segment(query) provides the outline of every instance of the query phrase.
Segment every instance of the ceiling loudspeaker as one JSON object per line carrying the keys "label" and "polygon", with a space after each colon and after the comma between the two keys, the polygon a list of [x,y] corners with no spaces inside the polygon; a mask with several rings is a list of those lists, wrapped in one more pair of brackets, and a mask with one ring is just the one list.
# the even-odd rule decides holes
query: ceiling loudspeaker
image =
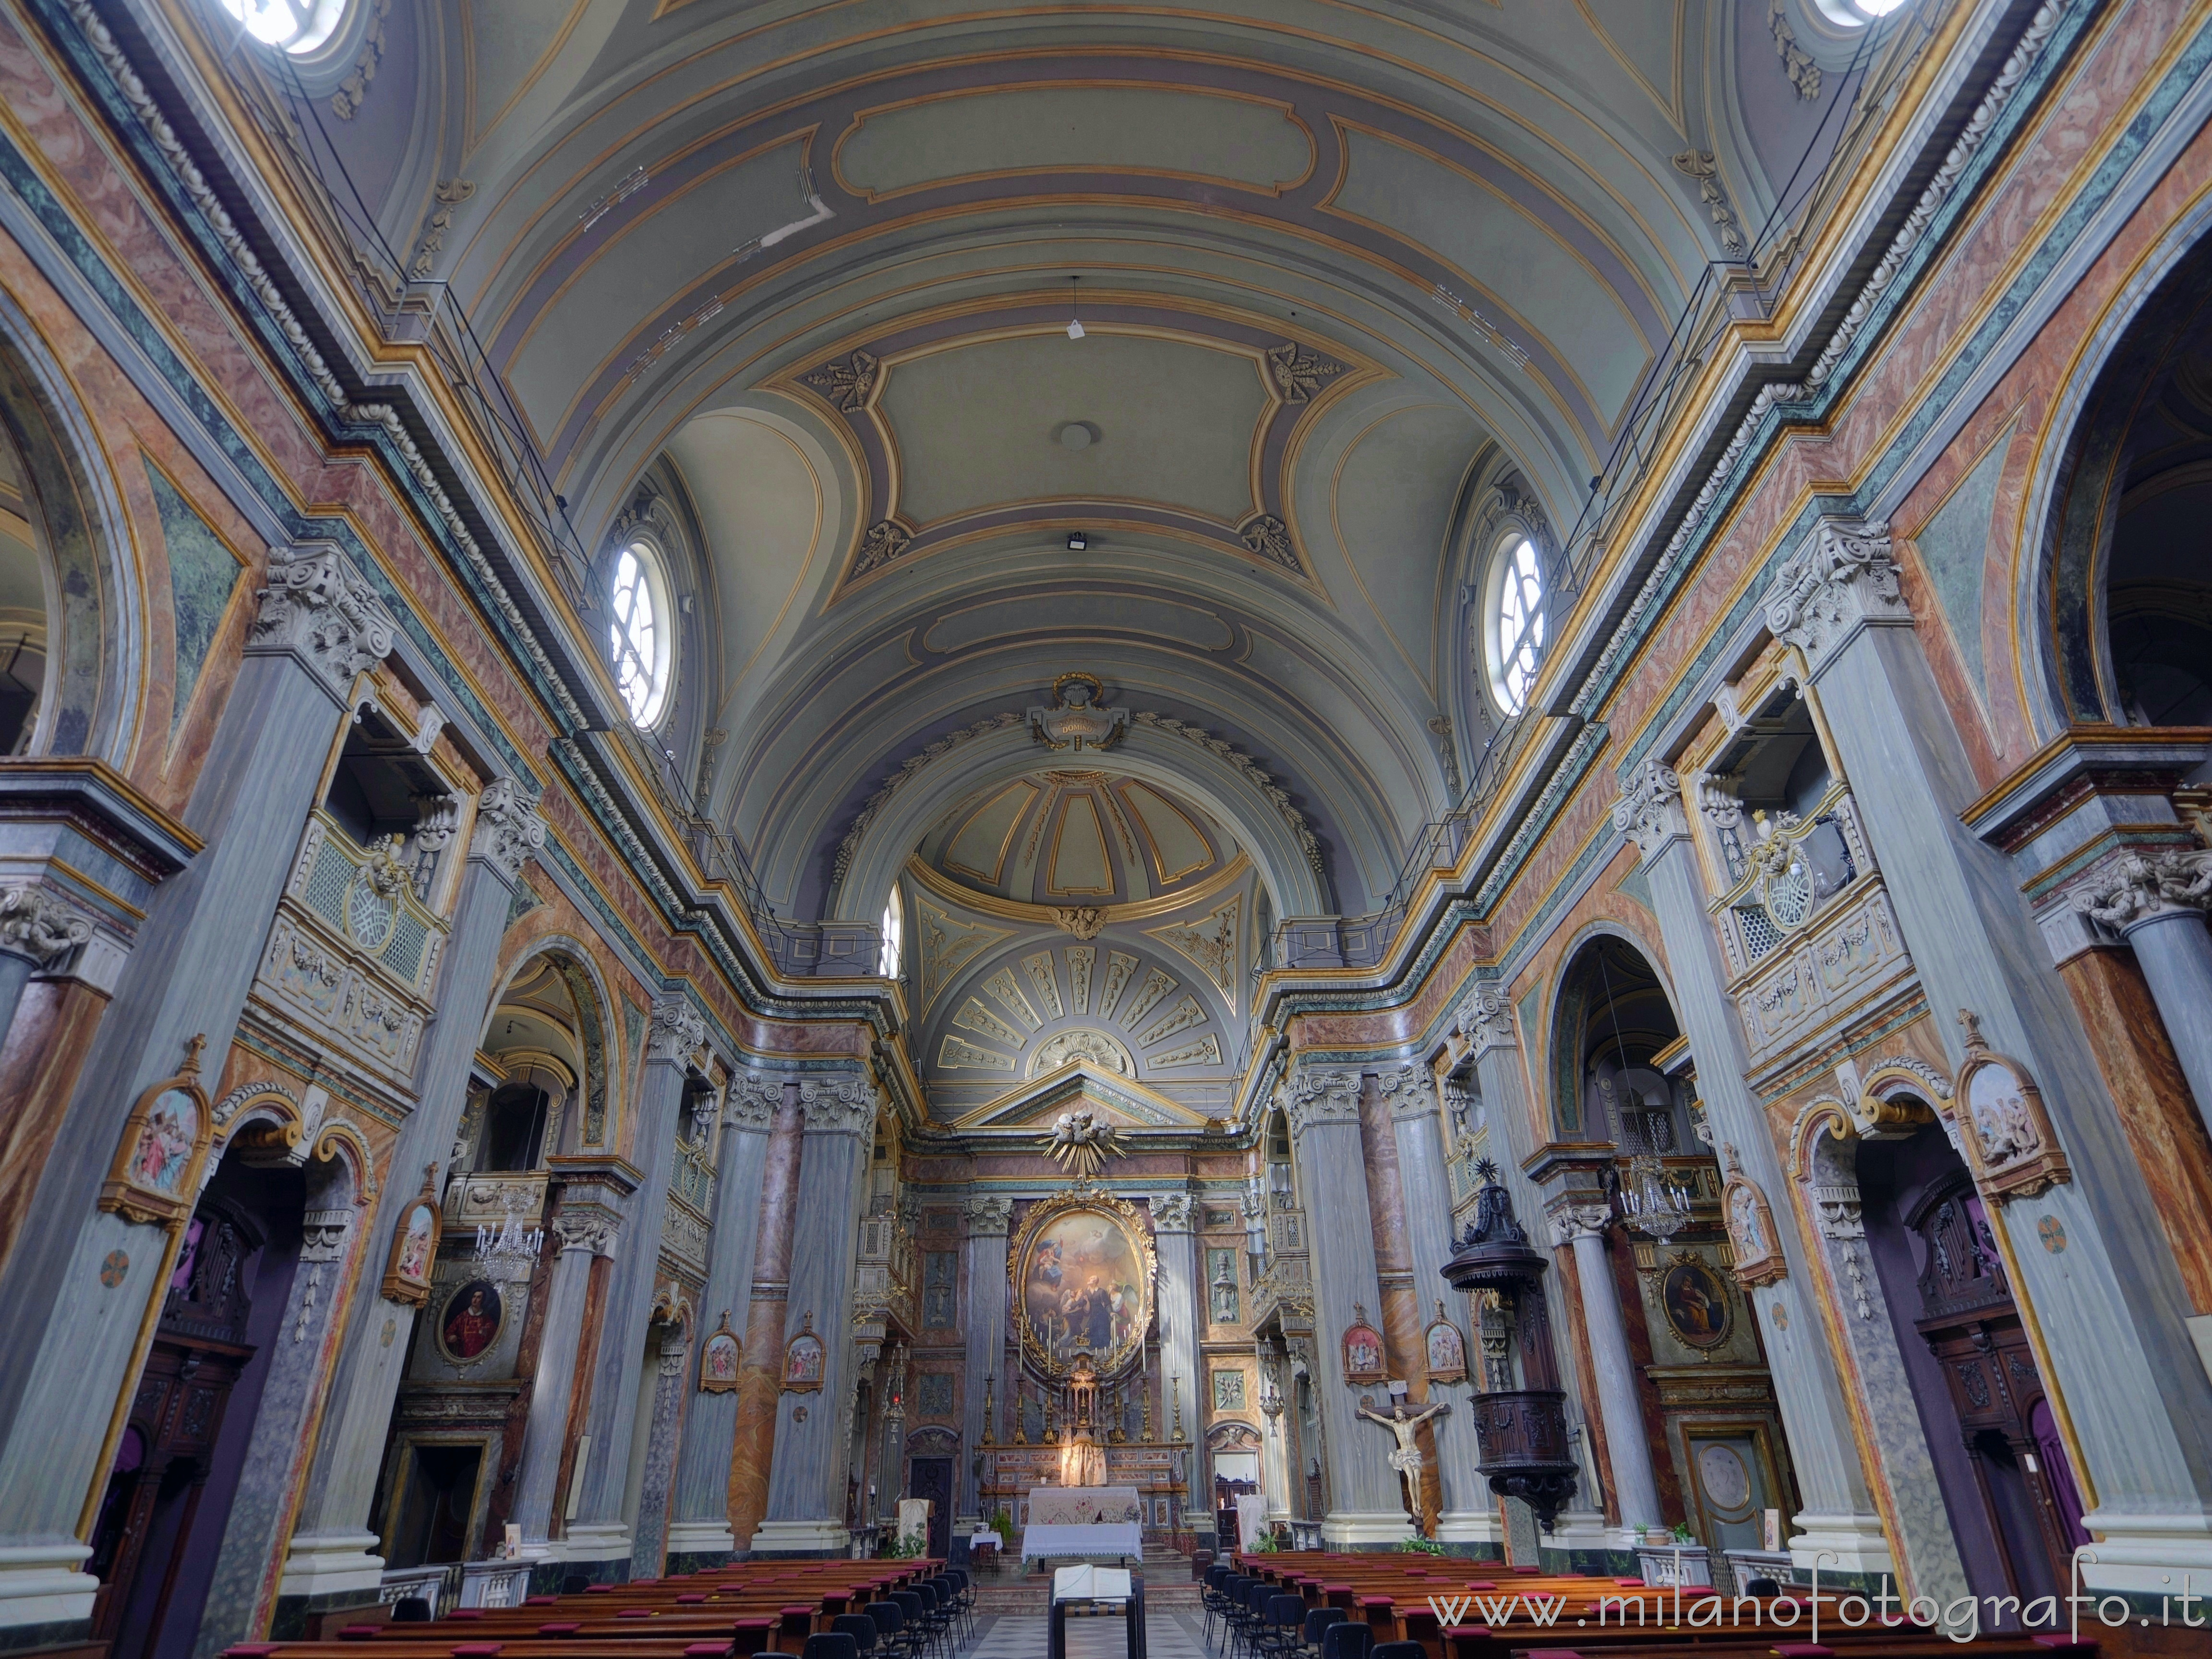
{"label": "ceiling loudspeaker", "polygon": [[1068,533],[1066,539],[1067,550],[1079,552],[1086,550],[1088,544],[1087,532],[1080,531],[1073,531]]}

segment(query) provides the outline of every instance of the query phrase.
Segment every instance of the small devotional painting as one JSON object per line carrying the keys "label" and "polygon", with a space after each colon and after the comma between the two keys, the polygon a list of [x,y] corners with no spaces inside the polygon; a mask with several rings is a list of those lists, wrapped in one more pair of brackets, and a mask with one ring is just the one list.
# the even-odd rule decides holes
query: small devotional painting
{"label": "small devotional painting", "polygon": [[1384,1381],[1383,1342],[1379,1331],[1366,1322],[1364,1307],[1355,1304],[1355,1322],[1344,1331],[1341,1340],[1344,1379],[1347,1383],[1367,1384]]}
{"label": "small devotional painting", "polygon": [[725,1310],[717,1328],[702,1344],[700,1364],[699,1389],[704,1393],[732,1392],[737,1389],[742,1346],[729,1324],[729,1312]]}
{"label": "small devotional painting", "polygon": [[1437,1316],[1425,1333],[1426,1367],[1431,1382],[1461,1382],[1467,1377],[1467,1354],[1464,1339],[1458,1327],[1447,1317],[1442,1301],[1437,1303]]}
{"label": "small devotional painting", "polygon": [[503,1300],[499,1287],[488,1279],[478,1279],[467,1281],[457,1288],[443,1306],[437,1328],[439,1346],[447,1358],[460,1364],[480,1359],[495,1343],[503,1321]]}
{"label": "small devotional painting", "polygon": [[422,1189],[403,1208],[395,1230],[389,1263],[380,1291],[384,1297],[396,1303],[419,1307],[428,1301],[441,1230],[441,1216],[434,1185],[436,1164],[427,1168]]}
{"label": "small devotional painting", "polygon": [[1682,1343],[1697,1349],[1714,1348],[1727,1340],[1733,1322],[1728,1294],[1718,1278],[1701,1259],[1685,1254],[1665,1273],[1662,1285],[1662,1304],[1669,1329]]}
{"label": "small devotional painting", "polygon": [[126,1121],[119,1145],[99,1201],[100,1209],[138,1223],[161,1224],[179,1222],[188,1217],[198,1194],[199,1175],[213,1136],[210,1103],[199,1083],[199,1056],[206,1039],[196,1036],[188,1042],[186,1061],[177,1075],[152,1085],[139,1097]]}
{"label": "small devotional painting", "polygon": [[782,1387],[787,1393],[819,1391],[823,1386],[826,1351],[821,1339],[812,1332],[811,1311],[804,1316],[802,1330],[789,1341],[785,1358]]}

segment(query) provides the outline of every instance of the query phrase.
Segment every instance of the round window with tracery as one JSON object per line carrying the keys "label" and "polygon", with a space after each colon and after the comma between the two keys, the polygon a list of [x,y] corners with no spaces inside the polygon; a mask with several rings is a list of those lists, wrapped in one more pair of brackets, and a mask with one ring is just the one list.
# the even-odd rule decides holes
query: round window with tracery
{"label": "round window with tracery", "polygon": [[1534,544],[1526,536],[1517,536],[1502,550],[1498,560],[1489,635],[1492,690],[1502,709],[1509,715],[1522,713],[1540,665],[1546,636],[1545,592],[1540,557]]}
{"label": "round window with tracery", "polygon": [[349,0],[219,0],[224,12],[242,25],[246,33],[253,39],[296,57],[311,53],[325,45],[336,33],[345,15]]}
{"label": "round window with tracery", "polygon": [[658,720],[665,707],[670,653],[669,613],[665,578],[650,549],[639,543],[623,549],[615,562],[611,588],[610,646],[617,684],[635,724],[649,727]]}

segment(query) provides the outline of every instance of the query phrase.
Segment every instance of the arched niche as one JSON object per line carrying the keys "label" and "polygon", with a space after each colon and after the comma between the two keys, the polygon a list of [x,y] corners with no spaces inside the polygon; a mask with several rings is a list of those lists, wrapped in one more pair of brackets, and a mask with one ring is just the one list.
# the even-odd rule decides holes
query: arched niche
{"label": "arched niche", "polygon": [[1568,952],[1552,1000],[1551,1042],[1545,1071],[1553,1133],[1567,1139],[1611,1142],[1625,1154],[1678,1155],[1699,1152],[1689,1111],[1692,1094],[1678,1061],[1686,1058],[1673,996],[1647,946],[1626,931],[1608,925],[1589,929]]}

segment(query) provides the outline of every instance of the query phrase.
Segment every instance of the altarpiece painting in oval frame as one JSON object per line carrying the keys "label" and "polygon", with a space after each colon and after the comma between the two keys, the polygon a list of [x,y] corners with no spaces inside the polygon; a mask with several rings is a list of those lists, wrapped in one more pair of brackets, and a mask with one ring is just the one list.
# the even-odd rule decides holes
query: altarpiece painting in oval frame
{"label": "altarpiece painting in oval frame", "polygon": [[1149,1231],[1133,1205],[1094,1191],[1063,1194],[1032,1206],[1012,1239],[1008,1258],[1012,1303],[1025,1356],[1048,1376],[1065,1376],[1078,1350],[1087,1348],[1100,1376],[1115,1375],[1138,1352],[1151,1326],[1155,1304],[1158,1260]]}

